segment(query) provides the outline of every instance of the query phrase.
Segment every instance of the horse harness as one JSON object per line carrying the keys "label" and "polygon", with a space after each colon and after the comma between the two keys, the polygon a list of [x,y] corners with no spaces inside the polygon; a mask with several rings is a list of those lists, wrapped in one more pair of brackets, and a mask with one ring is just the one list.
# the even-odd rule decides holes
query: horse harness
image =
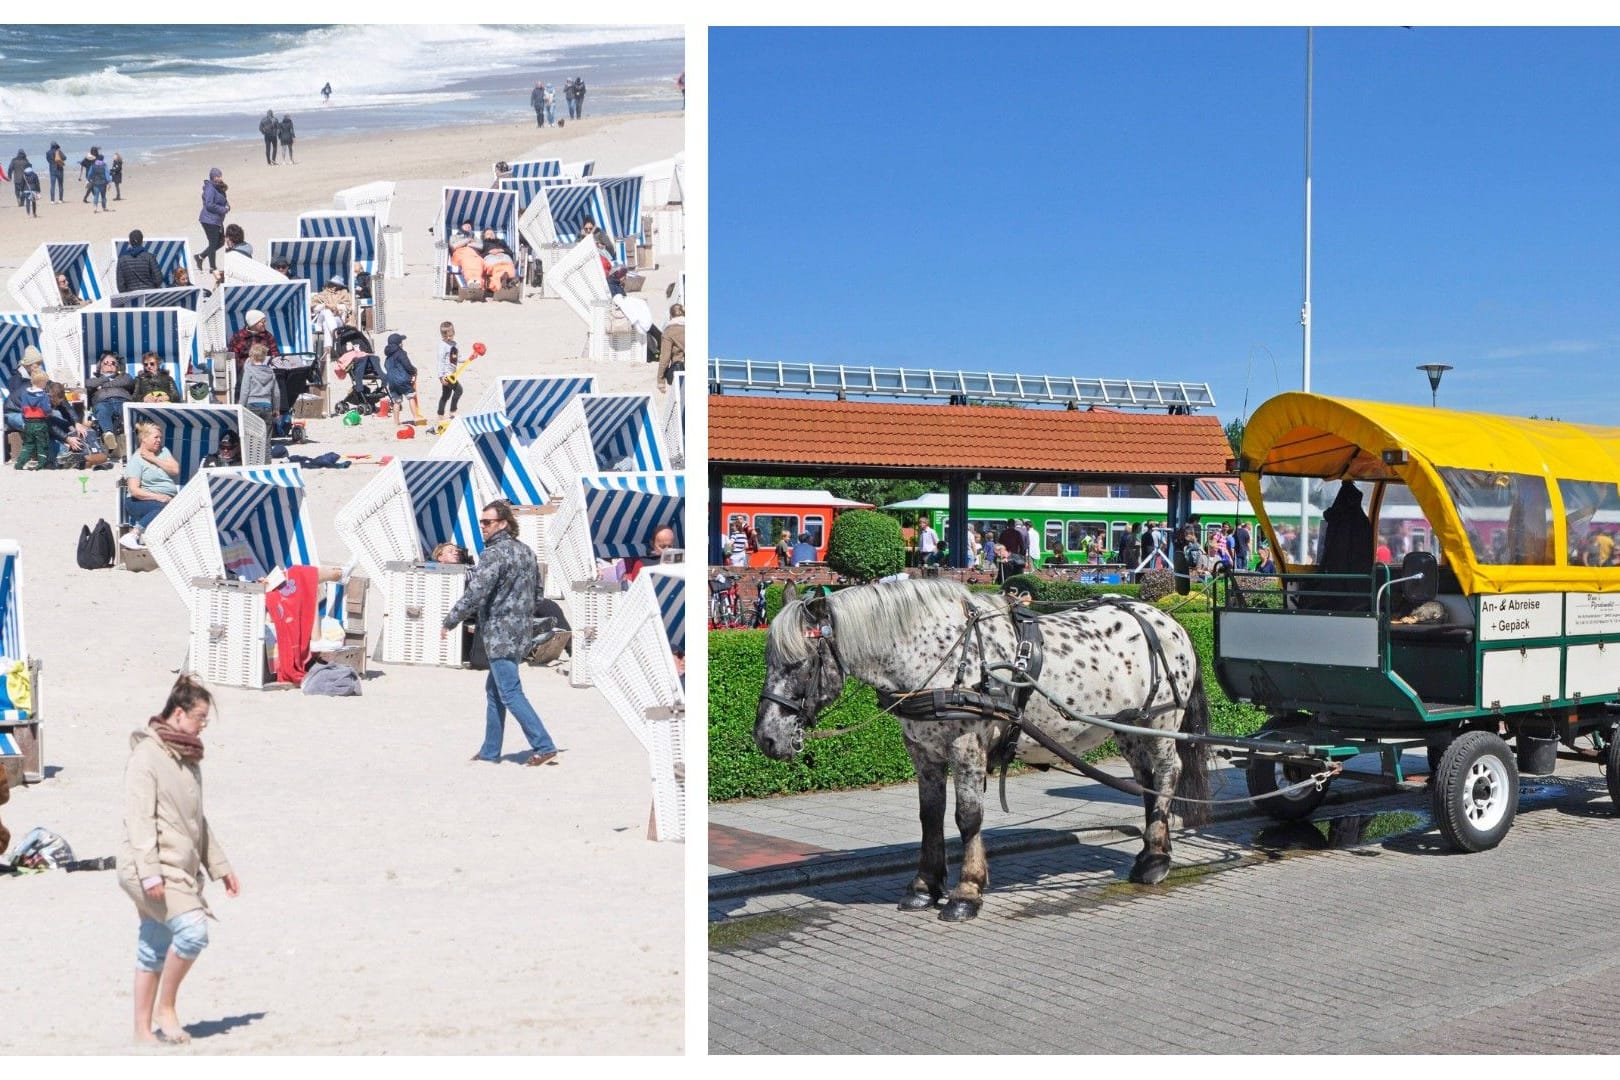
{"label": "horse harness", "polygon": [[[990,772],[1000,771],[1001,806],[1006,810],[1005,781],[1020,734],[1025,734],[1055,756],[1092,779],[1137,797],[1148,793],[1133,780],[1119,778],[1098,769],[1073,754],[1024,716],[1027,701],[1037,686],[1044,662],[1044,643],[1039,624],[1040,616],[1025,606],[1014,604],[1008,612],[1015,634],[1014,658],[1009,665],[989,665],[983,639],[983,623],[994,616],[967,609],[968,627],[960,641],[961,650],[954,686],[898,693],[878,692],[879,704],[905,718],[923,721],[999,720],[1005,725],[1001,736],[989,750],[987,767]],[[1083,601],[1075,608],[1087,611],[1110,605],[1130,615],[1141,628],[1149,647],[1149,687],[1143,707],[1122,709],[1110,719],[1124,724],[1136,724],[1167,711],[1185,707],[1182,693],[1171,677],[1172,702],[1156,706],[1152,704],[1159,692],[1161,672],[1170,668],[1160,636],[1139,611],[1140,601],[1110,596]],[[979,655],[978,684],[966,686],[970,656],[968,637],[972,635]],[[1010,668],[1011,674],[1004,677],[993,674],[996,668]]]}

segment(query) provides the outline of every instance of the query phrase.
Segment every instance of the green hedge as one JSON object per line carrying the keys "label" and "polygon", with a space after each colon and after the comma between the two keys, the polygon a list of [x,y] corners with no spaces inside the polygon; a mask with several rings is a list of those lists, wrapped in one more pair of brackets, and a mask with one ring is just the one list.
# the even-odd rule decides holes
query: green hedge
{"label": "green hedge", "polygon": [[852,510],[841,514],[834,520],[829,539],[826,561],[829,568],[846,577],[861,581],[873,581],[901,570],[905,565],[906,544],[898,521],[884,513],[874,511]]}
{"label": "green hedge", "polygon": [[[727,631],[709,633],[709,796],[712,801],[814,790],[836,790],[908,780],[913,774],[897,722],[885,717],[838,738],[809,741],[806,752],[790,763],[768,759],[754,744],[752,732],[764,679],[765,631]],[[879,712],[875,693],[869,687],[851,681],[840,701],[821,715],[821,728],[836,728],[856,723]]]}
{"label": "green hedge", "polygon": [[[881,717],[850,735],[808,742],[808,754],[793,762],[775,762],[758,751],[752,739],[753,724],[763,686],[765,631],[726,631],[709,633],[709,797],[712,801],[816,790],[835,790],[912,780],[913,773],[896,720]],[[1232,701],[1223,693],[1212,673],[1213,615],[1206,611],[1175,613],[1192,638],[1201,658],[1213,732],[1240,735],[1253,734],[1265,724],[1264,712]],[[851,681],[840,701],[822,717],[820,727],[833,728],[856,724],[878,712],[874,691]],[[1111,742],[1085,756],[1092,760],[1114,753]]]}

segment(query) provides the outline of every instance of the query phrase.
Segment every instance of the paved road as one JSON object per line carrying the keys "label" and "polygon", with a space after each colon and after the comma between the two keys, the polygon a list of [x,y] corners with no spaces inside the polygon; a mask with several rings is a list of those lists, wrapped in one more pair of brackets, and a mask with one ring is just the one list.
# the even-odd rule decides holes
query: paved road
{"label": "paved road", "polygon": [[[1526,782],[1525,806],[1502,848],[1474,855],[1450,855],[1431,827],[1365,846],[1265,855],[1255,844],[1258,821],[1228,821],[1177,841],[1177,862],[1198,867],[1163,886],[1143,889],[1121,883],[1139,840],[1104,828],[1082,833],[1069,846],[991,859],[992,890],[979,920],[960,926],[893,907],[908,875],[902,872],[711,904],[710,1045],[711,1053],[1620,1053],[1620,827],[1597,769],[1577,766],[1570,775]],[[1421,793],[1403,792],[1319,813],[1427,812]]]}

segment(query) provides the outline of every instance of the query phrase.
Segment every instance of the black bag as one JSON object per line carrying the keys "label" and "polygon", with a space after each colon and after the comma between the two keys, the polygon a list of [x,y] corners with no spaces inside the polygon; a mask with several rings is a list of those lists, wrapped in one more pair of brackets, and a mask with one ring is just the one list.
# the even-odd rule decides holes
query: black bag
{"label": "black bag", "polygon": [[662,333],[657,326],[651,326],[647,332],[647,344],[645,360],[650,363],[655,363],[659,361],[661,352]]}
{"label": "black bag", "polygon": [[483,637],[481,631],[475,630],[473,635],[472,642],[468,650],[468,664],[471,669],[485,671],[489,670],[489,664],[483,641]]}
{"label": "black bag", "polygon": [[82,525],[76,556],[79,567],[85,569],[98,569],[112,567],[116,551],[116,544],[112,528],[104,519],[100,519],[94,527]]}
{"label": "black bag", "polygon": [[531,256],[527,264],[526,273],[526,284],[531,288],[541,288],[543,284],[544,269],[540,259]]}

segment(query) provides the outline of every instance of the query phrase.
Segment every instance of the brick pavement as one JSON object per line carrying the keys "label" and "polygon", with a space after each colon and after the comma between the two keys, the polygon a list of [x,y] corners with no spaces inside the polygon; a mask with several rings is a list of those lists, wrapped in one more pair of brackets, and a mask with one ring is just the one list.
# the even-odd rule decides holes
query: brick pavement
{"label": "brick pavement", "polygon": [[[1620,891],[1612,886],[1620,835],[1602,778],[1591,765],[1564,763],[1557,781],[1533,781],[1516,826],[1498,850],[1471,855],[1447,854],[1433,828],[1353,849],[1265,854],[1255,844],[1259,821],[1233,818],[1177,839],[1177,864],[1200,867],[1178,883],[1144,889],[1123,883],[1123,871],[1140,842],[1123,834],[1071,834],[1067,844],[991,857],[991,891],[980,919],[960,926],[893,907],[906,873],[809,882],[791,891],[712,901],[713,932],[733,935],[710,953],[710,1047],[712,1053],[1304,1053],[1613,1052],[1619,1049]],[[1318,812],[1427,811],[1423,793],[1405,790]]]}

